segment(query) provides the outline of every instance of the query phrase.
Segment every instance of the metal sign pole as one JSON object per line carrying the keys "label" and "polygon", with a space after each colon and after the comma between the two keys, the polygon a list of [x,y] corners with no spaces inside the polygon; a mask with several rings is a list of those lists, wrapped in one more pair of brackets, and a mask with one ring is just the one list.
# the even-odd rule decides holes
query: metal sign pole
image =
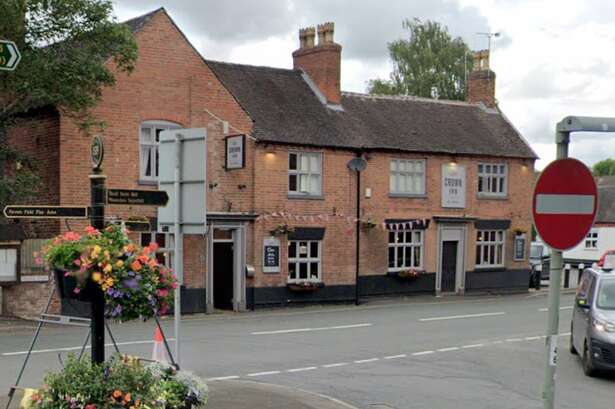
{"label": "metal sign pole", "polygon": [[[93,286],[93,298],[91,304],[91,326],[92,336],[91,341],[92,349],[91,353],[92,361],[96,363],[103,363],[105,359],[105,319],[104,315],[105,305],[104,293],[99,286]],[[105,204],[105,182],[106,176],[101,174],[99,169],[95,169],[95,174],[90,175],[92,208],[91,215],[91,223],[93,227],[99,230],[104,230]]]}
{"label": "metal sign pole", "polygon": [[[559,328],[560,294],[561,279],[563,266],[563,253],[559,250],[552,249],[550,265],[548,322],[546,337],[545,374],[543,392],[543,405],[544,409],[554,409],[555,387],[555,381],[557,362],[557,348]],[[570,137],[570,132],[565,132],[557,130],[556,133],[556,159],[564,159],[568,157],[568,149]]]}
{"label": "metal sign pole", "polygon": [[174,265],[175,273],[177,277],[178,285],[175,290],[174,307],[175,354],[176,362],[180,365],[180,337],[181,315],[181,287],[183,284],[183,237],[181,216],[182,200],[182,189],[181,182],[182,174],[181,170],[182,164],[182,135],[178,132],[175,137],[176,161],[174,175],[175,208],[174,221]]}

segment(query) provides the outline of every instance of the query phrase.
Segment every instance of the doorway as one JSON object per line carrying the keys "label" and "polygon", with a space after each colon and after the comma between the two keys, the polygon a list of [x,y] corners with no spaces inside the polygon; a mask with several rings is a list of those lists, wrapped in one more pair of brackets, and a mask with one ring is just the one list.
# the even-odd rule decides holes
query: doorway
{"label": "doorway", "polygon": [[214,308],[218,309],[229,310],[233,310],[234,274],[234,242],[214,242],[213,247],[213,260]]}
{"label": "doorway", "polygon": [[454,292],[455,288],[457,272],[457,261],[458,241],[442,241],[442,253],[441,268],[442,272],[441,277],[441,292]]}

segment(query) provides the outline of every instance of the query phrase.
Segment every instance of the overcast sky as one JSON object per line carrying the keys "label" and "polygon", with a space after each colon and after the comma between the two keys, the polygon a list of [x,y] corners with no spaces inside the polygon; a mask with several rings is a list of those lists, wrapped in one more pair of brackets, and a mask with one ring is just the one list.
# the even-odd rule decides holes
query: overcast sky
{"label": "overcast sky", "polygon": [[[497,75],[496,92],[500,107],[531,144],[540,157],[536,167],[542,168],[554,158],[554,125],[566,115],[615,116],[615,53],[615,1],[605,0],[227,0],[115,0],[116,14],[121,21],[164,6],[192,42],[205,58],[233,62],[291,68],[292,64],[291,52],[298,47],[298,28],[328,21],[335,22],[335,40],[343,46],[342,63],[342,90],[365,92],[367,80],[378,77],[387,79],[391,68],[386,44],[405,35],[401,25],[403,18],[431,19],[445,24],[453,36],[462,36],[472,49],[487,48],[487,40],[476,32],[502,32],[501,38],[493,39],[491,65]],[[571,154],[590,165],[608,157],[615,157],[615,134],[578,134],[572,137]]]}

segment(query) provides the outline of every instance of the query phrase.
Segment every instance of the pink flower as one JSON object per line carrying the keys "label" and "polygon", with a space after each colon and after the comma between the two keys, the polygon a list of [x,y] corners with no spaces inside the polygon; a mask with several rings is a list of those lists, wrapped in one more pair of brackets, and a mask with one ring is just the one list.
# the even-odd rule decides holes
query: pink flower
{"label": "pink flower", "polygon": [[68,272],[65,272],[64,276],[67,277],[71,276],[71,273],[67,271]]}
{"label": "pink flower", "polygon": [[163,297],[167,297],[169,294],[168,290],[166,289],[162,289],[158,290],[158,296]]}
{"label": "pink flower", "polygon": [[81,237],[78,233],[71,231],[69,231],[64,234],[63,239],[69,241],[77,241],[81,239]]}
{"label": "pink flower", "polygon": [[73,263],[77,266],[80,266],[81,264],[81,260],[79,259],[75,259]]}
{"label": "pink flower", "polygon": [[36,257],[35,260],[36,265],[40,266],[41,265],[43,264],[43,260],[42,257],[38,256],[40,257]]}
{"label": "pink flower", "polygon": [[76,294],[79,294],[81,290],[81,289],[77,287],[78,288],[76,288],[72,291]]}
{"label": "pink flower", "polygon": [[86,233],[87,233],[91,235],[96,234],[100,234],[99,230],[91,226],[89,226],[85,228]]}
{"label": "pink flower", "polygon": [[159,245],[155,242],[150,242],[149,247],[149,248],[151,252],[155,252],[159,247]]}
{"label": "pink flower", "polygon": [[177,282],[173,282],[172,287],[174,289],[176,289],[178,286]]}

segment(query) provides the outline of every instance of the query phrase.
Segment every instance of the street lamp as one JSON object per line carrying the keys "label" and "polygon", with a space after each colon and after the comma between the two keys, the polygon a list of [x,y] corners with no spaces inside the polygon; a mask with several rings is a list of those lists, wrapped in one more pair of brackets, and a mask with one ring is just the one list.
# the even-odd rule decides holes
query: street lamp
{"label": "street lamp", "polygon": [[[553,249],[550,263],[551,269],[550,273],[548,325],[547,332],[545,376],[543,391],[543,404],[545,409],[554,409],[554,404],[556,367],[550,358],[551,351],[557,339],[559,328],[560,287],[563,264],[563,256],[562,251]],[[571,132],[615,132],[615,118],[588,117],[576,116],[567,116],[556,125],[556,160],[567,158]]]}
{"label": "street lamp", "polygon": [[360,258],[360,219],[361,215],[360,210],[360,203],[361,193],[360,176],[361,172],[365,170],[367,166],[367,162],[363,157],[358,154],[358,156],[349,161],[347,165],[350,170],[356,172],[356,189],[357,187],[356,196],[356,248],[355,263],[356,261],[355,276],[355,305],[360,305],[359,282]]}

